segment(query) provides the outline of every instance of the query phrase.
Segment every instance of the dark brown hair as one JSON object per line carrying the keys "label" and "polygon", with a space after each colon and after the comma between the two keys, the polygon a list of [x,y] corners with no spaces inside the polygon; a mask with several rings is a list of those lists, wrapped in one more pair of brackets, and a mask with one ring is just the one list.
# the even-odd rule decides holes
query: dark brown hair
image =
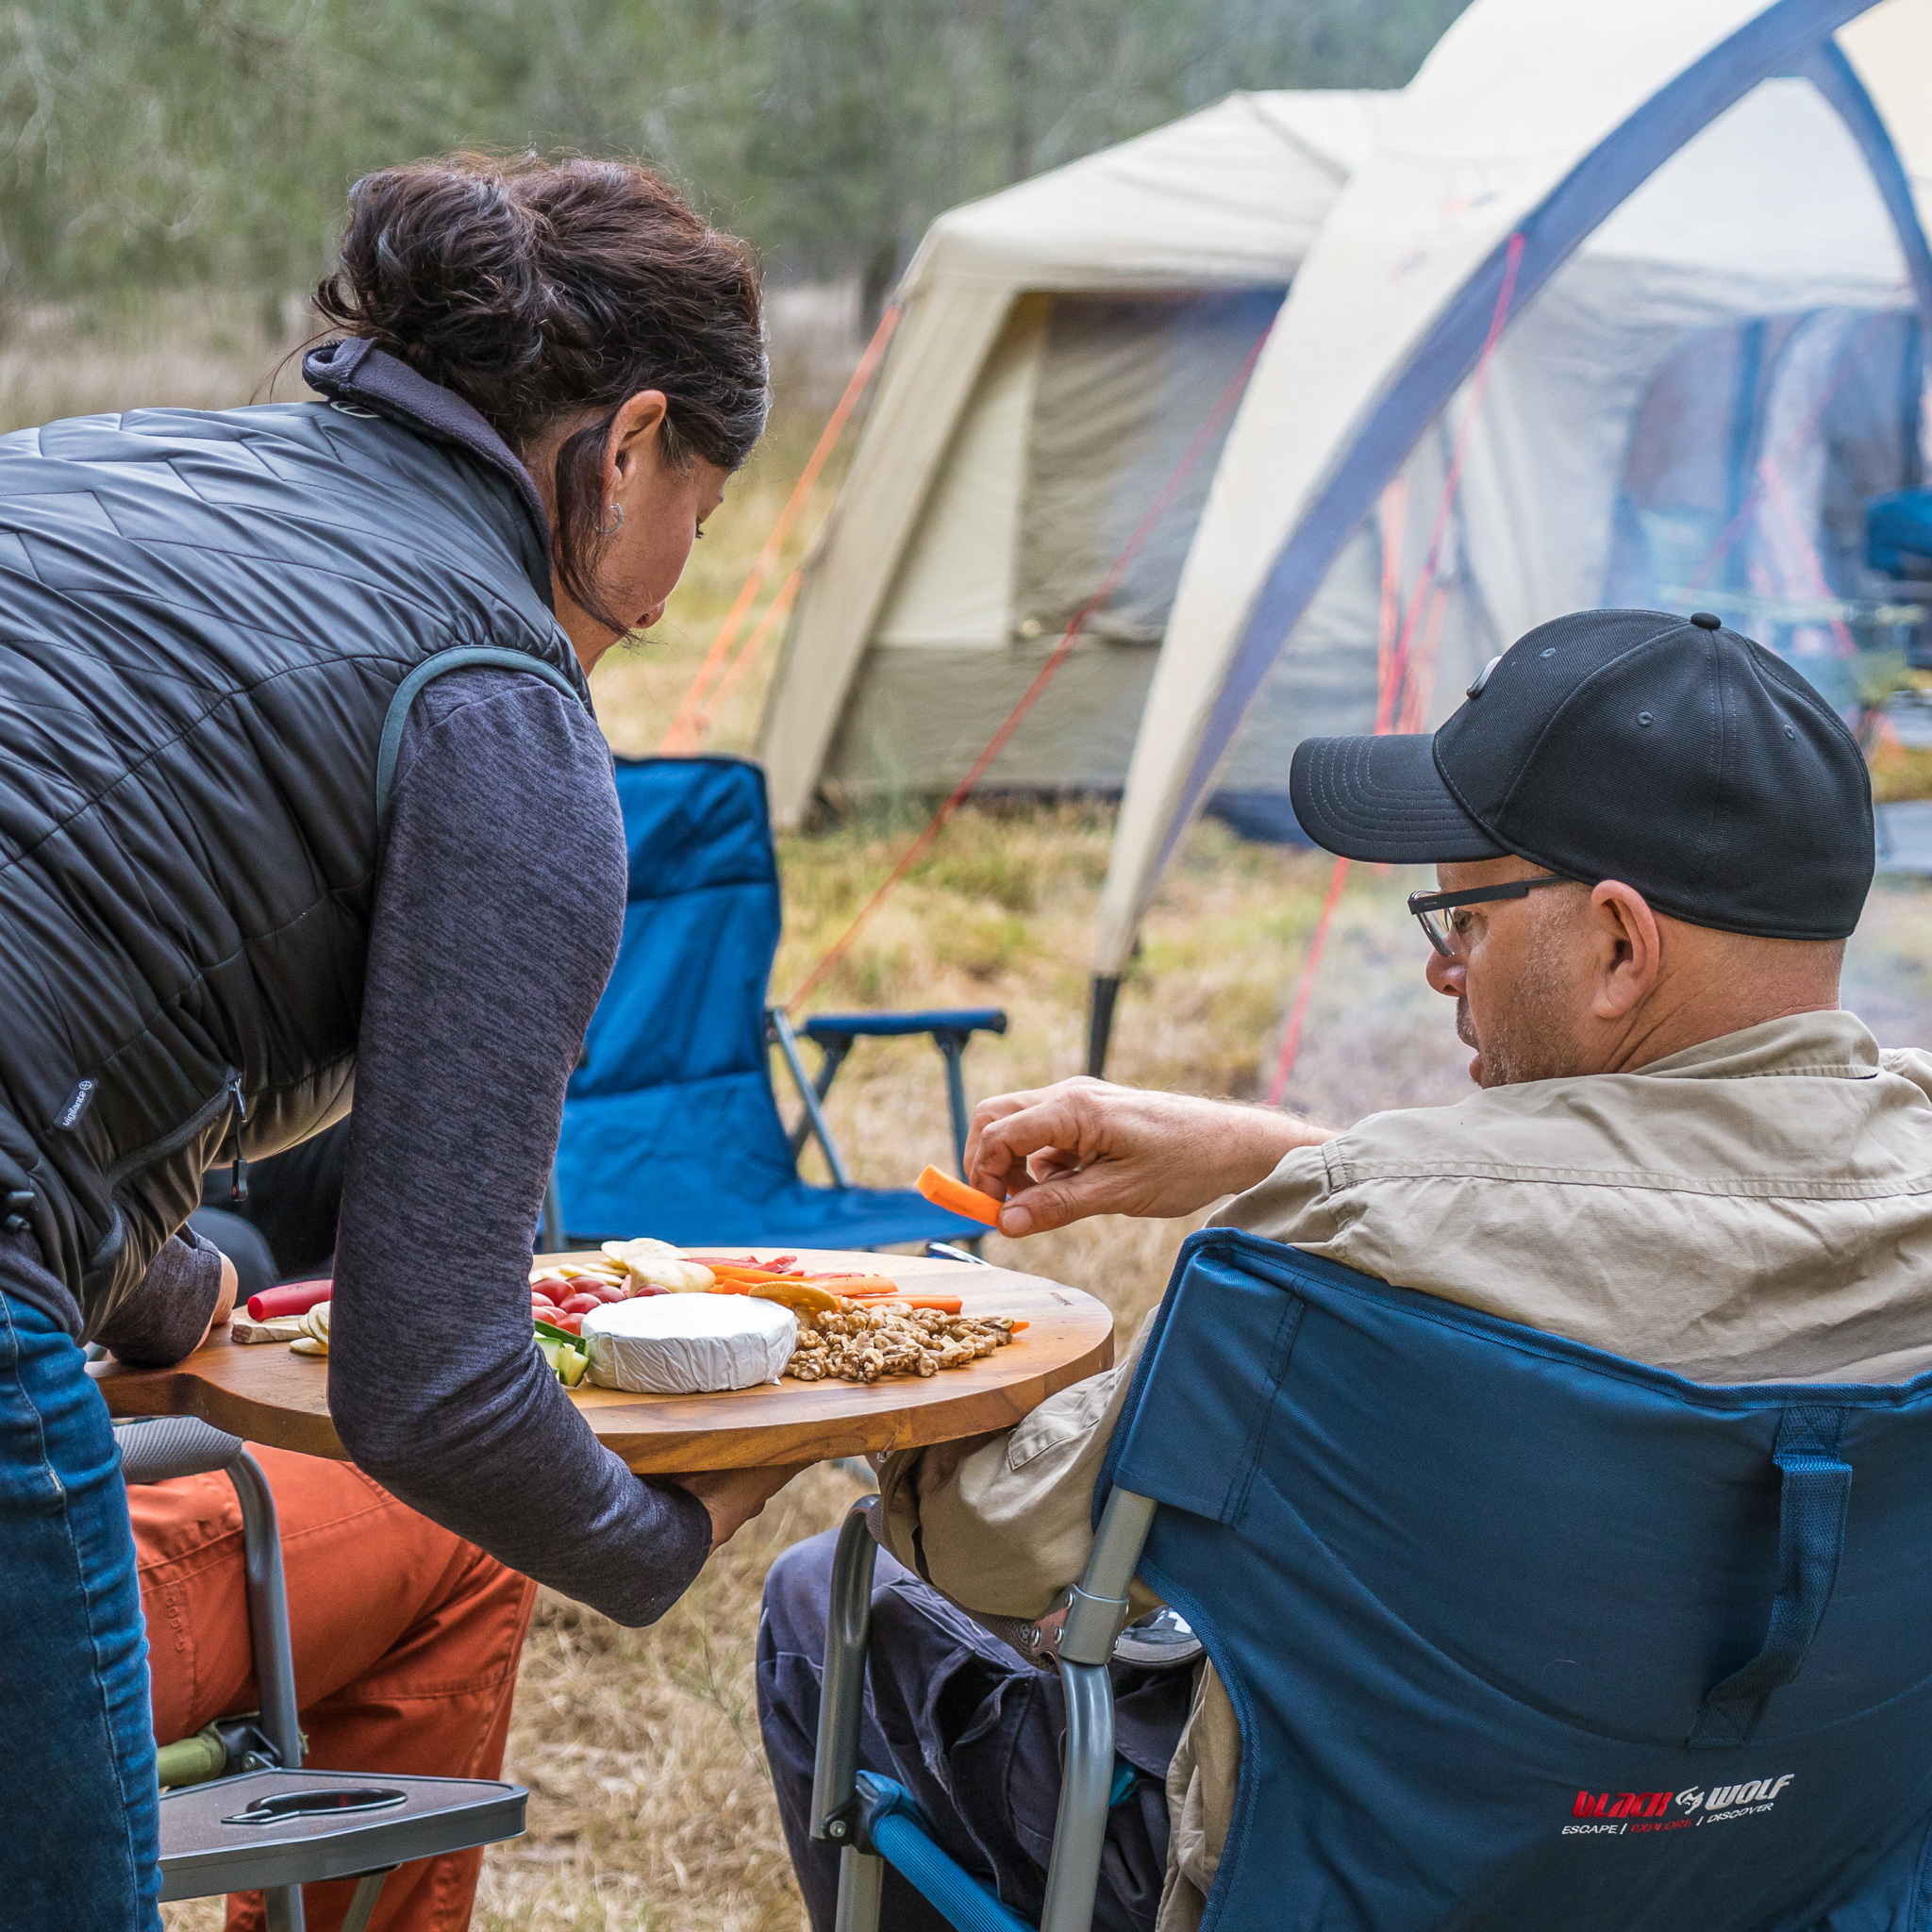
{"label": "dark brown hair", "polygon": [[590,408],[599,415],[562,442],[556,461],[556,568],[561,583],[582,608],[617,627],[595,588],[605,446],[617,409],[630,395],[656,388],[667,397],[664,452],[676,464],[697,456],[729,472],[742,463],[764,426],[769,392],[758,274],[747,246],[711,227],[660,177],[638,162],[460,154],[369,174],[355,185],[338,266],[316,289],[315,306],[325,320],[365,337],[473,404],[521,458],[563,421]]}

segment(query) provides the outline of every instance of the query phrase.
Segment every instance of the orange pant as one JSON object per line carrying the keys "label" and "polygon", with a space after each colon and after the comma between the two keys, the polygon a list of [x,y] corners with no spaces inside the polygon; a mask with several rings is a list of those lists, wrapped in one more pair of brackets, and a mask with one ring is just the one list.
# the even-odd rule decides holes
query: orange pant
{"label": "orange pant", "polygon": [[[501,1769],[522,1646],[533,1608],[536,1585],[399,1503],[350,1464],[255,1448],[276,1498],[287,1578],[297,1690],[310,1765],[356,1772],[493,1778]],[[156,1738],[164,1744],[191,1736],[216,1717],[257,1706],[246,1613],[239,1503],[226,1476],[208,1474],[129,1491],[150,1650]],[[387,1880],[371,1932],[457,1932],[468,1924],[482,1857],[480,1849],[403,1866]],[[338,1932],[355,1886],[348,1880],[304,1889],[309,1932]],[[260,1932],[264,1920],[258,1893],[229,1898],[228,1932]]]}

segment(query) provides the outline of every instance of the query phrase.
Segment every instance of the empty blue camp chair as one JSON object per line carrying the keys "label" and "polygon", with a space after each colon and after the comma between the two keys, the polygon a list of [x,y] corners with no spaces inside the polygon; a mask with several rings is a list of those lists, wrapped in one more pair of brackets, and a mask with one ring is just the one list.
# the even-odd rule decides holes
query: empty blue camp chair
{"label": "empty blue camp chair", "polygon": [[[1042,1927],[1087,1932],[1114,1763],[1107,1668],[1134,1573],[1193,1624],[1228,1690],[1242,1734],[1239,1800],[1204,1922],[1215,1932],[1913,1932],[1932,1912],[1932,1378],[1906,1384],[1707,1387],[1379,1282],[1248,1235],[1211,1229],[1186,1243],[1098,1484],[1099,1538],[1082,1584],[1036,1635],[1067,1677],[1066,1774]],[[842,1532],[828,1643],[814,1799],[815,1830],[842,1845],[841,1932],[874,1924],[881,1853],[959,1926],[1016,1932],[1021,1923],[933,1845],[897,1790],[854,1761],[872,1554],[858,1514]]]}
{"label": "empty blue camp chair", "polygon": [[[967,1124],[959,1056],[974,1031],[1005,1032],[1006,1014],[994,1009],[814,1018],[801,1029],[824,1053],[816,1076],[808,1074],[784,1009],[767,1007],[767,986],[781,927],[779,884],[761,769],[740,758],[617,759],[616,775],[630,865],[621,952],[567,1092],[547,1244],[646,1233],[676,1243],[766,1244],[854,1248],[977,1238],[984,1227],[934,1207],[913,1191],[856,1188],[819,1105],[857,1038],[918,1032],[932,1035],[946,1061],[956,1147],[962,1152]],[[793,1132],[781,1122],[770,1074],[770,1046],[779,1046],[799,1090],[804,1115]],[[808,1135],[818,1138],[837,1185],[810,1186],[797,1174],[797,1157]]]}

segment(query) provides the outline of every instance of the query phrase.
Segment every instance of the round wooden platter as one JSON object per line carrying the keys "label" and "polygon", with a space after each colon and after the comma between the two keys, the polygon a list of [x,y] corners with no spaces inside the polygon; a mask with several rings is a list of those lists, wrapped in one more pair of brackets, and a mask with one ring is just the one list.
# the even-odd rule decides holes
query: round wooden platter
{"label": "round wooden platter", "polygon": [[[907,1288],[959,1294],[964,1314],[1006,1314],[1030,1324],[1011,1344],[967,1365],[923,1378],[896,1374],[871,1384],[793,1382],[691,1396],[640,1395],[582,1385],[571,1397],[601,1440],[640,1474],[773,1466],[910,1447],[1002,1429],[1017,1423],[1049,1394],[1111,1365],[1113,1318],[1103,1304],[1079,1291],[1014,1271],[921,1257],[808,1250],[797,1251],[806,1269],[889,1274]],[[326,1361],[295,1355],[283,1343],[236,1344],[225,1330],[170,1370],[138,1370],[108,1360],[92,1370],[113,1414],[120,1417],[192,1414],[252,1441],[321,1457],[345,1457],[326,1407]],[[568,1254],[538,1257],[541,1263],[597,1257]],[[732,1248],[768,1258],[782,1251]]]}

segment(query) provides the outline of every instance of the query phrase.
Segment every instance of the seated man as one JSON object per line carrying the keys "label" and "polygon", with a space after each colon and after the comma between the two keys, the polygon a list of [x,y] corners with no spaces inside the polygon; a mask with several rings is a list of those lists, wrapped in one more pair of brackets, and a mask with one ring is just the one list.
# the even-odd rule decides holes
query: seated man
{"label": "seated man", "polygon": [[[1099,1213],[1186,1215],[1233,1194],[1214,1218],[1381,1278],[1708,1383],[1905,1380],[1932,1367],[1932,1055],[1882,1050],[1839,1001],[1840,965],[1874,874],[1868,775],[1857,744],[1808,683],[1713,617],[1596,611],[1541,625],[1493,662],[1435,737],[1309,741],[1297,750],[1290,783],[1300,824],[1327,848],[1364,859],[1436,863],[1441,891],[1410,900],[1429,937],[1428,982],[1452,999],[1479,1093],[1453,1107],[1382,1112],[1340,1132],[1268,1110],[1074,1081],[983,1104],[967,1154],[974,1184],[1007,1200],[1001,1229],[1017,1237]],[[863,1761],[908,1786],[954,1854],[1024,1914],[1039,1911],[1058,1790],[1057,1688],[952,1607],[1032,1620],[1083,1570],[1094,1483],[1145,1327],[1119,1368],[1053,1397],[1012,1431],[887,1457],[880,1470],[883,1524]],[[1115,1663],[1135,1710],[1118,1748],[1142,1777],[1111,1815],[1095,1925],[1197,1925],[1230,1822],[1241,1751],[1233,1707],[1208,1669],[1197,1670],[1188,1714]],[[787,1553],[769,1577],[758,1662],[761,1721],[795,1866],[818,1932],[832,1924],[833,1848],[807,1837],[827,1550],[822,1538]],[[942,1924],[891,1875],[886,1920],[897,1929]]]}
{"label": "seated man", "polygon": [[[497,1777],[501,1770],[521,1657],[537,1585],[397,1501],[350,1463],[254,1447],[275,1497],[283,1550],[300,1719],[311,1765],[408,1775]],[[215,1719],[258,1707],[245,1590],[241,1509],[232,1482],[217,1473],[128,1490],[142,1613],[147,1631],[155,1738],[163,1744],[190,1737]],[[192,1350],[208,1329],[227,1321],[238,1290],[235,1265],[201,1236],[197,1225],[170,1241],[105,1340],[126,1360],[167,1364]],[[468,1924],[483,1856],[480,1849],[403,1866],[384,1885],[371,1932],[458,1932]],[[356,1886],[345,1881],[304,1888],[308,1932],[336,1932]],[[258,1932],[266,1921],[258,1893],[229,1899],[228,1932]]]}

